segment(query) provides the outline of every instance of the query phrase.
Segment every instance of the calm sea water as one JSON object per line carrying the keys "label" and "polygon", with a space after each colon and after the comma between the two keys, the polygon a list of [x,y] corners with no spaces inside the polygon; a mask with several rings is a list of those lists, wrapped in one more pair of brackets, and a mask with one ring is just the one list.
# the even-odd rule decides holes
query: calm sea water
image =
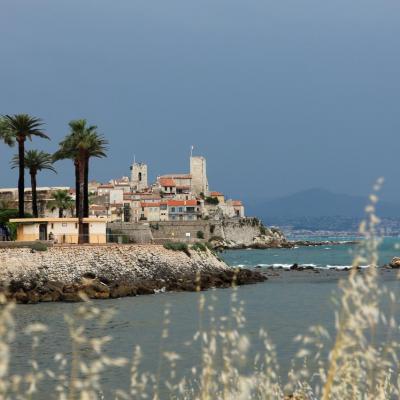
{"label": "calm sea water", "polygon": [[[260,328],[266,329],[278,350],[278,357],[283,375],[287,372],[290,362],[298,348],[293,342],[293,338],[300,333],[304,333],[310,325],[321,324],[333,331],[333,314],[332,297],[337,291],[337,277],[328,278],[317,274],[303,272],[283,271],[282,279],[270,280],[260,284],[238,287],[238,298],[245,303],[246,326],[245,331],[253,343],[252,354],[263,351],[257,340],[257,334]],[[171,308],[171,322],[169,339],[162,345],[164,351],[174,351],[180,354],[182,358],[178,363],[178,373],[185,374],[192,366],[200,363],[200,349],[198,345],[185,346],[184,342],[188,341],[196,330],[199,322],[198,305],[199,293],[164,293],[160,294],[117,299],[96,301],[95,305],[102,310],[112,308],[117,312],[109,323],[101,328],[91,322],[88,327],[88,336],[112,335],[113,343],[107,347],[109,355],[131,357],[134,345],[140,345],[144,354],[142,366],[144,370],[156,371],[159,365],[160,353],[160,341],[164,309],[167,303]],[[44,303],[36,305],[18,305],[15,314],[19,334],[13,344],[13,355],[12,368],[14,372],[28,371],[27,363],[31,353],[29,340],[21,332],[25,325],[32,322],[41,322],[49,326],[50,332],[43,337],[43,342],[36,357],[40,365],[49,368],[54,368],[53,355],[58,352],[70,353],[70,343],[63,315],[72,313],[78,305],[70,303]],[[250,250],[225,252],[223,256],[229,264],[249,266],[279,264],[314,264],[319,266],[351,264],[351,246],[327,246],[292,249]],[[215,316],[230,315],[232,289],[220,289],[204,292],[207,303],[215,306]],[[105,390],[105,398],[111,398],[110,393],[116,387],[128,389],[129,381],[128,369],[114,369],[105,375],[101,382]],[[381,247],[381,263],[386,263],[394,256],[399,254],[395,247],[397,240],[387,238]],[[396,291],[400,288],[397,280],[391,275],[385,279],[385,284]],[[168,366],[164,364],[161,368],[161,376],[165,377],[169,372]],[[42,398],[50,383],[46,381],[38,398]],[[207,325],[207,315],[203,315],[205,325]],[[213,295],[217,297],[216,301],[212,300]]]}
{"label": "calm sea water", "polygon": [[[323,268],[330,267],[342,267],[351,266],[353,257],[356,250],[357,245],[326,245],[328,246],[301,247],[290,249],[243,250],[228,251],[223,254],[223,258],[232,266],[254,267],[258,265],[265,266],[276,266],[289,267],[295,263],[306,265],[312,265]],[[400,255],[400,250],[398,247],[400,243],[400,238],[385,238],[379,246],[379,265],[383,265],[389,263],[394,256]]]}

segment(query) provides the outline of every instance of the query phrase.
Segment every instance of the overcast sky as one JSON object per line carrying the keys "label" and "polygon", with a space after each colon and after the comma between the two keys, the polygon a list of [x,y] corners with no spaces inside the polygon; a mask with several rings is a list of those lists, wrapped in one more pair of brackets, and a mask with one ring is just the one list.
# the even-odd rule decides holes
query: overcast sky
{"label": "overcast sky", "polygon": [[[195,153],[207,157],[210,187],[236,197],[275,197],[312,187],[322,187],[347,194],[366,194],[377,176],[386,176],[385,199],[400,199],[399,166],[400,139],[400,2],[396,0],[240,0],[1,0],[0,25],[0,114],[29,113],[44,119],[51,142],[36,138],[28,147],[54,151],[62,137],[68,132],[67,122],[72,119],[85,118],[110,140],[109,158],[93,162],[92,177],[102,181],[128,174],[134,154],[137,160],[147,162],[151,177],[164,173],[188,171],[190,145],[195,145]],[[72,162],[57,163],[58,175],[44,173],[39,176],[39,185],[73,185]],[[17,174],[7,166],[14,151],[0,144],[0,186],[16,186]]]}

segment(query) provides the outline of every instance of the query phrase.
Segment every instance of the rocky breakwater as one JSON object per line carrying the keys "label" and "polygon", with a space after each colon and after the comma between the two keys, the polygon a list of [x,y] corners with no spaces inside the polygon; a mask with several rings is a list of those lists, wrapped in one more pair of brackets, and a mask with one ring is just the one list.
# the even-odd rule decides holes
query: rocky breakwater
{"label": "rocky breakwater", "polygon": [[186,252],[169,250],[157,245],[115,245],[111,246],[87,246],[53,247],[43,251],[35,251],[26,248],[18,249],[0,249],[0,287],[7,297],[21,303],[35,303],[43,301],[80,301],[82,293],[92,299],[104,299],[155,293],[161,291],[194,291],[199,288],[203,290],[213,287],[230,287],[235,280],[238,285],[260,282],[266,279],[261,273],[243,269],[236,272],[216,256],[208,249],[202,251],[191,249]]}
{"label": "rocky breakwater", "polygon": [[222,236],[214,236],[209,241],[212,247],[216,249],[240,249],[251,248],[256,249],[279,248],[284,248],[293,247],[292,243],[288,241],[282,231],[273,227],[266,227],[258,218],[244,218],[246,219],[222,221]]}

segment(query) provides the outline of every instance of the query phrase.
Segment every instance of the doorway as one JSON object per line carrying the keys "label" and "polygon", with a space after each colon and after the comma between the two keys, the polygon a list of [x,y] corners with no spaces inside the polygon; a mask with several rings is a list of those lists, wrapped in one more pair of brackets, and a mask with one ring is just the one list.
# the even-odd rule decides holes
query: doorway
{"label": "doorway", "polygon": [[39,240],[46,241],[47,239],[47,224],[40,224],[39,227]]}

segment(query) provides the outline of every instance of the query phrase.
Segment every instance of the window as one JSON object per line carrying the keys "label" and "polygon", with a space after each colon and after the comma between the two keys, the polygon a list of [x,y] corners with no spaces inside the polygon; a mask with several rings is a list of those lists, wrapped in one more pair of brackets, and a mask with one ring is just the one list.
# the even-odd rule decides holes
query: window
{"label": "window", "polygon": [[183,212],[183,207],[179,207],[179,212]]}
{"label": "window", "polygon": [[138,179],[140,183],[142,180],[142,174],[140,171],[138,174]]}
{"label": "window", "polygon": [[171,210],[171,212],[175,212],[175,207],[172,207]]}
{"label": "window", "polygon": [[55,224],[51,223],[51,229],[54,229],[54,225]]}

